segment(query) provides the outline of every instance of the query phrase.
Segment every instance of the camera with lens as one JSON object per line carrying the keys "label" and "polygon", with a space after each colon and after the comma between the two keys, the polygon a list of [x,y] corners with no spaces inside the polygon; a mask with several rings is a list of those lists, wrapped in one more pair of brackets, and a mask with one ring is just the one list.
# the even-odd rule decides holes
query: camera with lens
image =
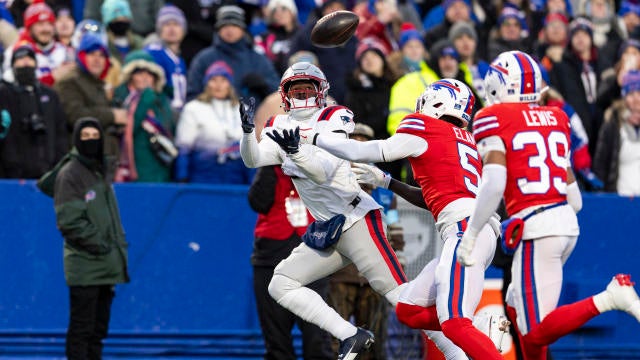
{"label": "camera with lens", "polygon": [[33,133],[46,133],[47,127],[43,117],[39,114],[35,113],[31,113],[33,114],[26,116],[23,120],[24,125],[26,129]]}

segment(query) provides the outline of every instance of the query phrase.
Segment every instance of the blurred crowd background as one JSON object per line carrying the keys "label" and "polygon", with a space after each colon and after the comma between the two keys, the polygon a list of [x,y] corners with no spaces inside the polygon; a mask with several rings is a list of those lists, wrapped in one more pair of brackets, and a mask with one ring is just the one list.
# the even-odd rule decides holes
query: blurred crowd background
{"label": "blurred crowd background", "polygon": [[[257,0],[235,1],[213,0],[166,1],[158,0],[50,0],[0,0],[0,45],[2,52],[0,178],[39,178],[69,150],[69,133],[76,121],[85,116],[97,117],[107,134],[104,152],[117,160],[113,173],[117,182],[177,182],[250,184],[255,173],[243,166],[238,150],[240,135],[239,98],[255,97],[259,104],[257,115],[258,131],[269,116],[281,111],[278,89],[281,74],[294,61],[314,62],[327,74],[332,100],[353,109],[356,122],[370,126],[375,140],[391,136],[402,117],[413,111],[415,100],[428,83],[443,77],[457,78],[468,84],[477,95],[476,110],[484,105],[483,77],[493,57],[506,50],[523,50],[538,60],[544,70],[544,80],[549,87],[542,102],[562,107],[571,118],[573,129],[573,164],[584,190],[616,192],[622,195],[640,195],[640,3],[630,0],[446,0],[442,2],[419,0]],[[342,47],[318,48],[310,44],[310,32],[317,19],[331,12],[344,9],[356,12],[361,19],[355,36]],[[383,169],[410,183],[412,171],[403,163],[393,163]]]}

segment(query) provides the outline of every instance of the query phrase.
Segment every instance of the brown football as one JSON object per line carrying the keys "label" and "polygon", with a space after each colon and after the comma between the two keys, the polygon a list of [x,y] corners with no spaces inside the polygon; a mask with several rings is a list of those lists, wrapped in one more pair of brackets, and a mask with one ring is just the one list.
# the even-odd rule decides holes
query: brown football
{"label": "brown football", "polygon": [[359,22],[359,18],[354,12],[342,10],[333,12],[322,17],[314,26],[311,33],[311,41],[313,45],[326,48],[336,47],[344,45],[355,33]]}

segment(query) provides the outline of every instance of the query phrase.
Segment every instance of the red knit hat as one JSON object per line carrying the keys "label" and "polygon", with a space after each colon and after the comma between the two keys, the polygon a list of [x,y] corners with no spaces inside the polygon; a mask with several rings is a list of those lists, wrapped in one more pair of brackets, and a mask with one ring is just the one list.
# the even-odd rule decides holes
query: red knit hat
{"label": "red knit hat", "polygon": [[23,16],[23,20],[25,28],[29,29],[34,23],[41,21],[47,21],[53,24],[55,21],[55,15],[52,9],[48,5],[44,3],[44,0],[35,0],[25,11]]}

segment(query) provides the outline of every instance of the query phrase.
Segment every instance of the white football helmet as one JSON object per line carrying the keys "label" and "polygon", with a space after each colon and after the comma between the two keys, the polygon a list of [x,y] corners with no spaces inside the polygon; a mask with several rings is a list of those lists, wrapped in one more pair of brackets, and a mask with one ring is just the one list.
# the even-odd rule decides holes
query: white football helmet
{"label": "white football helmet", "polygon": [[484,78],[485,90],[488,104],[502,103],[523,103],[538,102],[542,92],[542,76],[538,63],[527,54],[520,51],[508,51],[500,54],[491,64]]}
{"label": "white football helmet", "polygon": [[[289,67],[282,76],[279,88],[279,92],[281,96],[284,109],[287,112],[298,113],[303,116],[312,114],[316,109],[326,106],[326,99],[329,88],[329,84],[323,72],[316,66],[307,62],[298,62]],[[291,84],[298,81],[310,81],[315,85],[315,90],[306,90],[290,91]]]}
{"label": "white football helmet", "polygon": [[475,102],[475,96],[468,86],[461,81],[449,78],[445,78],[429,85],[423,93],[417,100],[415,112],[439,119],[443,116],[447,115],[460,120],[461,123],[455,124],[464,129],[471,120],[472,112]]}

